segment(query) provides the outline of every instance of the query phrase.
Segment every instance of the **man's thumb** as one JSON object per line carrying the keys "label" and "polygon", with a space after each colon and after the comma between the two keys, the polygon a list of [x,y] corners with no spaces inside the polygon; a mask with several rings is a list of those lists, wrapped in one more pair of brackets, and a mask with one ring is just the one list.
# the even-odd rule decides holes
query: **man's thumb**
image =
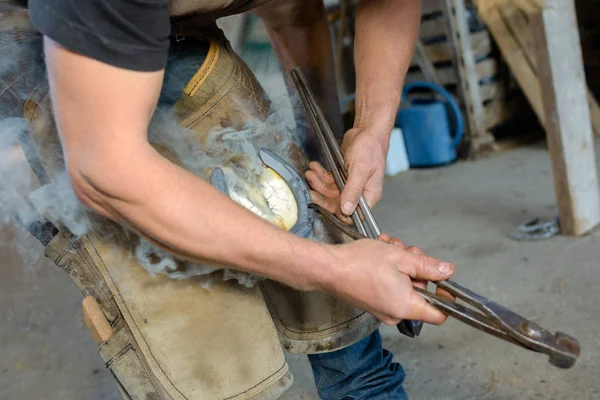
{"label": "man's thumb", "polygon": [[438,281],[448,279],[454,274],[455,268],[453,264],[439,260],[424,254],[416,254],[409,251],[412,267],[409,274],[413,279],[431,281]]}
{"label": "man's thumb", "polygon": [[342,213],[348,216],[354,211],[358,203],[360,197],[369,179],[369,172],[364,168],[354,168],[350,167],[346,184],[340,196],[340,205]]}

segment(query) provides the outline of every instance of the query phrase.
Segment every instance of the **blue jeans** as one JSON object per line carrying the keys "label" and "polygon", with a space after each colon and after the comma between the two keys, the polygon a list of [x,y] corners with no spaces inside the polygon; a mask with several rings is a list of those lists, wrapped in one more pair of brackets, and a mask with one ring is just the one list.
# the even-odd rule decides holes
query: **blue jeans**
{"label": "blue jeans", "polygon": [[355,344],[340,350],[328,353],[308,355],[312,368],[319,395],[323,400],[408,400],[407,395],[402,386],[405,377],[405,373],[401,365],[392,361],[392,353],[382,348],[382,342],[379,330]]}

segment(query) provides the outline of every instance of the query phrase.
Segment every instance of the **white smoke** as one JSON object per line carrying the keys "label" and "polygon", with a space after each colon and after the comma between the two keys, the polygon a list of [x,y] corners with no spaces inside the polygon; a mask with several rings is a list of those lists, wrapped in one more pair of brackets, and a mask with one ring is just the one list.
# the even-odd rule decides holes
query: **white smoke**
{"label": "white smoke", "polygon": [[32,205],[27,200],[28,195],[31,191],[35,183],[30,173],[26,170],[22,168],[16,169],[12,166],[18,162],[19,155],[18,150],[20,145],[19,140],[20,135],[26,131],[28,126],[25,120],[18,118],[7,118],[0,121],[0,209],[2,212],[0,215],[0,224],[3,226],[12,222],[15,217],[25,222],[29,222],[33,218],[34,210]]}
{"label": "white smoke", "polygon": [[[261,164],[257,154],[260,147],[267,147],[286,157],[292,138],[290,130],[279,122],[275,112],[264,122],[252,121],[243,130],[222,129],[211,131],[207,143],[212,150],[209,154],[194,138],[192,132],[178,126],[168,114],[158,112],[153,123],[149,138],[153,144],[162,146],[170,151],[183,166],[199,176],[206,177],[206,172],[216,166],[222,166],[241,155],[248,170],[247,177],[257,185]],[[67,229],[76,236],[81,236],[93,231],[105,229],[104,222],[78,200],[65,171],[54,174],[50,182],[40,185],[26,162],[17,162],[11,156],[0,157],[0,228],[19,221],[25,228],[45,218]],[[179,260],[174,256],[141,237],[134,253],[139,264],[152,274],[163,274],[176,279],[213,273],[218,268]],[[29,128],[27,121],[21,118],[5,118],[0,120],[0,147],[6,154],[19,146],[21,136],[26,135]],[[234,279],[246,286],[251,286],[259,282],[257,277],[238,271],[224,271],[223,279]]]}
{"label": "white smoke", "polygon": [[[193,132],[179,126],[168,110],[157,110],[149,131],[149,141],[158,148],[168,149],[169,153],[188,170],[206,180],[209,171],[216,167],[230,166],[244,169],[240,172],[244,177],[245,181],[254,186],[259,187],[258,179],[262,169],[262,163],[258,155],[258,150],[263,147],[271,149],[289,162],[288,151],[292,143],[299,144],[292,132],[290,121],[283,118],[278,110],[273,105],[266,120],[251,120],[242,129],[222,128],[212,130],[208,135],[203,145],[195,138]],[[218,268],[179,260],[171,254],[147,241],[142,239],[135,253],[138,262],[151,273],[160,273],[175,279],[179,279],[212,273]],[[233,279],[248,287],[254,286],[261,278],[247,273],[233,270],[224,270],[223,279]]]}
{"label": "white smoke", "polygon": [[[39,182],[26,162],[17,162],[11,157],[5,155],[13,151],[31,128],[23,117],[23,106],[34,88],[45,80],[41,37],[33,32],[1,31],[0,36],[0,83],[5,89],[0,92],[0,228],[18,222],[20,226],[28,227],[35,223],[49,220],[76,236],[81,236],[90,233],[102,233],[105,238],[116,225],[99,216],[79,202],[65,171],[52,171],[47,182]],[[192,132],[179,126],[170,110],[158,109],[154,117],[149,132],[149,141],[160,151],[203,179],[207,179],[207,172],[215,167],[228,165],[243,170],[244,178],[252,185],[257,185],[262,163],[257,154],[261,147],[267,147],[288,161],[289,149],[292,144],[301,145],[300,138],[305,126],[296,126],[289,104],[298,105],[297,98],[290,102],[282,79],[267,79],[271,103],[269,115],[265,121],[252,120],[239,130],[228,128],[216,129],[210,132],[204,144],[199,142]],[[194,276],[212,274],[217,268],[181,260],[143,238],[139,238],[132,257],[151,274],[163,274],[175,279],[182,279]],[[225,269],[222,273],[222,279],[234,279],[244,286],[253,286],[261,279],[248,273]],[[63,165],[60,147],[57,142],[44,145],[52,147],[43,156],[53,158],[52,165]],[[311,239],[322,241],[325,235],[324,227],[319,225]],[[204,282],[208,288],[211,277]]]}

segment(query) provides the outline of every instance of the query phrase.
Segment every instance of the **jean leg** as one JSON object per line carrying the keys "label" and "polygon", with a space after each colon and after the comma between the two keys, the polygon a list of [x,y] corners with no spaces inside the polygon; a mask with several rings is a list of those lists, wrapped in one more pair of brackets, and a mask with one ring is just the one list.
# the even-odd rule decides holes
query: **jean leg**
{"label": "jean leg", "polygon": [[405,377],[405,373],[401,365],[392,361],[393,355],[382,347],[382,342],[379,330],[355,344],[340,350],[328,353],[308,355],[312,368],[319,395],[323,400],[349,400],[353,399],[366,400],[408,400],[402,385]]}

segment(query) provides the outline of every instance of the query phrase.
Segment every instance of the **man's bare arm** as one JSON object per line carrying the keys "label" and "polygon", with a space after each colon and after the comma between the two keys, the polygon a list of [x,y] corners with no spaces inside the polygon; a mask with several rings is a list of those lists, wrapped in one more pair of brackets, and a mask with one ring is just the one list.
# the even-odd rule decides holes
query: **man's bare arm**
{"label": "man's bare arm", "polygon": [[45,47],[52,98],[70,179],[79,198],[95,211],[125,225],[182,258],[245,271],[276,280],[301,290],[323,290],[343,298],[362,309],[369,311],[386,323],[394,324],[405,317],[440,324],[445,317],[412,290],[411,279],[430,280],[446,279],[453,274],[453,266],[421,254],[415,254],[400,247],[372,240],[359,241],[346,245],[326,245],[299,238],[263,220],[232,201],[198,177],[168,161],[156,152],[147,141],[147,129],[157,101],[162,81],[163,72],[142,73],[119,69],[71,52],[46,38]]}
{"label": "man's bare arm", "polygon": [[362,126],[380,128],[375,134],[385,135],[387,140],[393,125],[400,99],[403,84],[414,50],[418,35],[420,20],[420,0],[360,0],[358,7],[356,21],[355,56],[356,72],[356,114],[355,126]]}
{"label": "man's bare arm", "polygon": [[386,157],[391,132],[400,101],[403,82],[411,60],[418,34],[420,19],[420,0],[360,0],[357,8],[355,47],[354,51],[356,72],[356,114],[353,128],[346,133],[342,148],[344,152],[349,173],[348,181],[340,197],[339,203],[342,213],[349,216],[354,210],[362,193],[369,204],[374,205],[381,197]]}
{"label": "man's bare arm", "polygon": [[[200,178],[170,162],[155,151],[147,141],[147,129],[156,105],[163,78],[163,72],[140,73],[113,67],[69,51],[46,38],[46,51],[52,98],[70,177],[77,194],[83,202],[97,212],[126,225],[156,243],[189,260],[244,270],[275,279],[299,288],[315,288],[319,266],[328,256],[318,244],[298,238],[270,224],[233,202]],[[280,260],[301,260],[304,266],[300,274],[291,270],[294,266]]]}
{"label": "man's bare arm", "polygon": [[[356,114],[353,128],[345,133],[342,145],[349,175],[345,190],[334,198],[323,188],[327,186],[318,173],[320,167],[313,165],[306,174],[307,180],[318,193],[314,200],[341,218],[352,213],[358,202],[359,195],[363,194],[370,205],[375,205],[380,198],[382,191],[386,156],[389,145],[389,138],[399,104],[403,81],[412,56],[418,32],[420,17],[420,0],[360,0],[357,11],[355,46],[356,92]],[[311,87],[316,93],[320,106],[324,111],[335,133],[342,133],[340,111],[337,97],[329,32],[322,1],[316,0],[305,1],[291,0],[264,7],[256,12],[264,21],[280,61],[286,71],[299,64],[305,72]],[[316,139],[309,137],[309,148],[314,149]]]}

